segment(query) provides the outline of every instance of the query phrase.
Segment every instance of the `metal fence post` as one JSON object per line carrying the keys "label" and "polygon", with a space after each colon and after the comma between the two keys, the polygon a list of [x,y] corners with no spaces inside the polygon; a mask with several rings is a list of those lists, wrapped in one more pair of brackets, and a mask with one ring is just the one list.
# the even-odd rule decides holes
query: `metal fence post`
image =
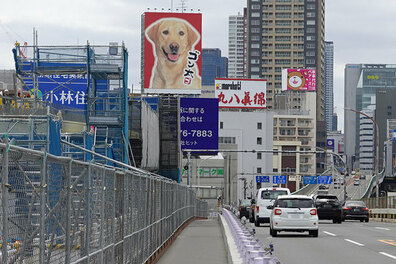
{"label": "metal fence post", "polygon": [[101,251],[100,252],[100,263],[103,264],[104,254],[103,247],[104,249],[104,219],[105,195],[105,187],[106,173],[106,169],[104,169],[102,174],[101,185],[101,202],[100,215],[101,219],[100,230],[100,240],[99,242]]}
{"label": "metal fence post", "polygon": [[[116,170],[114,168],[113,173],[113,192],[112,196],[113,200],[112,213],[112,239],[111,237],[112,243],[112,260],[114,264],[115,262],[115,246],[116,240],[115,242],[116,223],[117,219],[116,218],[116,213],[117,207],[116,209],[117,204],[116,197],[117,183],[116,178],[117,178],[116,174]],[[119,221],[121,221],[122,218],[120,217]],[[120,191],[122,191],[121,188]]]}
{"label": "metal fence post", "polygon": [[9,188],[8,180],[8,176],[9,172],[8,169],[9,161],[9,157],[8,153],[10,146],[8,140],[8,138],[5,138],[7,146],[3,153],[3,162],[2,169],[3,167],[2,173],[3,171],[2,184],[2,219],[3,224],[2,229],[2,263],[4,264],[8,264],[8,252],[7,248],[8,234],[8,186]]}
{"label": "metal fence post", "polygon": [[71,195],[71,187],[72,167],[72,158],[69,162],[67,171],[66,180],[66,191],[67,189],[66,196],[67,194],[66,203],[66,232],[65,230],[66,234],[65,233],[66,239],[66,252],[65,263],[70,263],[71,259],[71,240],[70,236],[71,228],[71,200],[72,202]]}
{"label": "metal fence post", "polygon": [[92,197],[91,199],[92,193],[92,161],[90,161],[88,165],[88,174],[84,182],[85,182],[86,186],[85,185],[86,193],[86,202],[87,200],[86,207],[86,226],[85,243],[85,247],[87,259],[87,263],[90,263],[90,247],[91,229],[92,211],[91,213]]}
{"label": "metal fence post", "polygon": [[39,249],[40,253],[39,258],[39,263],[42,264],[45,262],[45,232],[46,228],[45,224],[46,212],[46,198],[47,178],[46,180],[47,174],[47,153],[45,153],[41,166],[40,171],[41,169],[41,176],[40,174],[41,180],[41,192],[40,199],[41,197],[40,206],[40,234]]}

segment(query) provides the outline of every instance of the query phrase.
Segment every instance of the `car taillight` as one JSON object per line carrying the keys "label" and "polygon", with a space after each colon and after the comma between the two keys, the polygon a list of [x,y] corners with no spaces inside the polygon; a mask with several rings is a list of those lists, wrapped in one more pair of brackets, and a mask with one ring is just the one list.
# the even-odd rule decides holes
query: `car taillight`
{"label": "car taillight", "polygon": [[342,209],[347,210],[351,210],[351,208],[349,207],[345,207]]}
{"label": "car taillight", "polygon": [[282,213],[281,209],[275,209],[274,213],[276,214],[274,215],[281,215]]}
{"label": "car taillight", "polygon": [[311,209],[310,212],[311,215],[316,215],[317,214],[317,210],[315,209]]}
{"label": "car taillight", "polygon": [[256,206],[256,210],[258,214],[259,212],[259,206]]}
{"label": "car taillight", "polygon": [[238,211],[241,211],[241,207],[239,205]]}
{"label": "car taillight", "polygon": [[363,209],[363,210],[368,211],[368,208],[366,207],[364,208]]}
{"label": "car taillight", "polygon": [[251,207],[253,211],[255,209],[255,205],[254,205]]}

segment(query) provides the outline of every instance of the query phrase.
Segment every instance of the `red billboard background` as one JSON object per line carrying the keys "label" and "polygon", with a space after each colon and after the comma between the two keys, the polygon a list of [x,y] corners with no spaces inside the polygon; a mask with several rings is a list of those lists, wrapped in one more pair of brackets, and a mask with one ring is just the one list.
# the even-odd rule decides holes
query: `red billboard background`
{"label": "red billboard background", "polygon": [[[199,51],[198,59],[194,62],[197,68],[197,75],[201,78],[202,48],[202,14],[198,13],[172,13],[150,12],[145,12],[145,32],[148,27],[152,24],[156,22],[161,19],[168,18],[174,18],[184,20],[192,26],[198,33],[199,37],[193,49]],[[150,92],[148,88],[150,88],[150,84],[156,59],[154,53],[153,45],[148,39],[145,33],[144,46],[144,87],[146,92]],[[181,89],[181,87],[173,87],[177,89]],[[169,91],[169,90],[164,89],[164,92]],[[183,75],[183,72],[179,73]],[[198,90],[200,91],[200,87]]]}

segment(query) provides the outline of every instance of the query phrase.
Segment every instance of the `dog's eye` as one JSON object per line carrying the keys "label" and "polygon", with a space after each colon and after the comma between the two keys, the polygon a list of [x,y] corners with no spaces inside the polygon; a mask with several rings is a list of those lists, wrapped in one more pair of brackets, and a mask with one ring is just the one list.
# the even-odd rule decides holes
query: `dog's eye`
{"label": "dog's eye", "polygon": [[180,36],[184,36],[182,35],[186,34],[182,31],[180,31],[179,34]]}
{"label": "dog's eye", "polygon": [[164,30],[163,33],[165,35],[166,35],[170,32],[168,30]]}

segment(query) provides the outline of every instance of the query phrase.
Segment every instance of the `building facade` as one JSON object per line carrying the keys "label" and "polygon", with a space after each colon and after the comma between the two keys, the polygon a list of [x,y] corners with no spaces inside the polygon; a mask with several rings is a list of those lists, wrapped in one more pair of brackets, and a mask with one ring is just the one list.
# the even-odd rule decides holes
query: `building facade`
{"label": "building facade", "polygon": [[[235,110],[237,111],[219,111],[219,144],[236,144],[239,151],[237,156],[238,168],[238,199],[244,199],[244,195],[251,197],[255,195],[257,188],[255,176],[272,174],[273,170],[272,165],[272,153],[262,153],[257,150],[273,150],[273,137],[272,133],[273,115],[273,111],[248,111],[250,112]],[[272,182],[267,184],[272,187]],[[257,152],[252,152],[254,150]]]}
{"label": "building facade", "polygon": [[[369,110],[370,105],[375,105],[375,112],[381,106],[386,106],[381,101],[380,105],[376,99],[377,91],[384,90],[396,90],[396,65],[376,64],[347,64],[345,68],[345,74],[344,105],[346,109],[352,109],[364,112]],[[347,110],[344,113],[345,148],[346,160],[349,171],[359,167],[360,151],[360,114]],[[384,129],[379,128],[379,138],[385,132]],[[378,122],[383,117],[376,114],[374,117]],[[379,149],[380,155],[382,155],[383,149]],[[380,169],[383,165],[382,162],[379,162]],[[384,113],[388,113],[387,105]]]}
{"label": "building facade", "polygon": [[325,102],[324,100],[325,106],[325,119],[327,127],[327,131],[335,131],[333,123],[334,103],[333,85],[334,65],[334,45],[332,41],[325,41],[325,72],[324,76],[325,78],[324,82],[325,86]]}
{"label": "building facade", "polygon": [[267,87],[267,108],[271,110],[274,106],[274,96],[282,90],[282,79],[281,75],[282,69],[289,68],[315,68],[317,71],[317,103],[316,108],[317,120],[324,120],[324,0],[248,0],[247,7],[247,78],[262,78],[268,80]]}
{"label": "building facade", "polygon": [[228,78],[245,78],[245,35],[245,26],[246,20],[244,15],[239,14],[237,15],[229,16],[229,31],[228,54]]}
{"label": "building facade", "polygon": [[[302,92],[288,91],[276,96],[276,106],[273,124],[273,131],[274,149],[285,150],[314,151],[316,144],[316,94],[313,92]],[[316,175],[316,157],[314,153],[302,153],[298,154],[276,154],[281,156],[274,155],[274,164],[273,173],[285,173],[293,176]],[[290,187],[298,189],[302,186],[301,177],[297,177],[292,180],[296,182]],[[288,155],[293,156],[295,161],[283,158]]]}
{"label": "building facade", "polygon": [[228,78],[228,59],[221,56],[221,50],[217,48],[206,48],[202,50],[202,86],[206,86],[213,85],[214,87],[215,82],[215,78]]}

